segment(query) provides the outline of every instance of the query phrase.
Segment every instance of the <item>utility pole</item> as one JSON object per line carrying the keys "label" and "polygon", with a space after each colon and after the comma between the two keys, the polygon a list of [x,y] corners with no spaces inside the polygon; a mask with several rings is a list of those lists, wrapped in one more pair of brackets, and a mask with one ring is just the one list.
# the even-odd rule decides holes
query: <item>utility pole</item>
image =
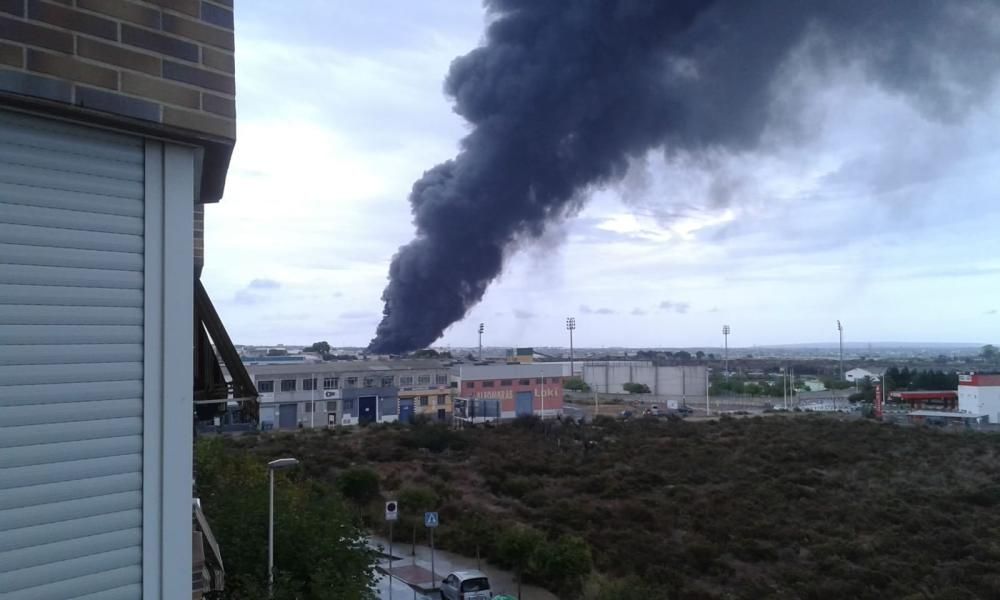
{"label": "utility pole", "polygon": [[730,326],[725,324],[722,329],[722,332],[724,336],[724,366],[725,374],[727,381],[729,377],[728,360],[728,337],[731,331]]}
{"label": "utility pole", "polygon": [[574,363],[573,337],[573,333],[576,327],[576,322],[574,317],[566,317],[566,328],[569,332],[570,347],[571,377],[575,376]]}
{"label": "utility pole", "polygon": [[480,323],[478,328],[479,340],[479,360],[481,363],[483,359],[482,338],[484,331],[484,323]]}
{"label": "utility pole", "polygon": [[838,318],[837,323],[837,327],[839,335],[839,362],[840,380],[843,380],[844,376],[843,353],[843,327],[841,322]]}

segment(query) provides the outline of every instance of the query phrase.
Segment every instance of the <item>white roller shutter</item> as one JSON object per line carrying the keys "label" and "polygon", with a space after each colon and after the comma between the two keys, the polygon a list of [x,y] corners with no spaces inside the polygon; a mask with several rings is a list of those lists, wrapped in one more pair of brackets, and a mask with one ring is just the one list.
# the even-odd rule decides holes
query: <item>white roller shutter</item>
{"label": "white roller shutter", "polygon": [[7,600],[60,600],[72,598],[136,599],[141,597],[143,381],[144,143],[141,139],[0,111],[0,598]]}

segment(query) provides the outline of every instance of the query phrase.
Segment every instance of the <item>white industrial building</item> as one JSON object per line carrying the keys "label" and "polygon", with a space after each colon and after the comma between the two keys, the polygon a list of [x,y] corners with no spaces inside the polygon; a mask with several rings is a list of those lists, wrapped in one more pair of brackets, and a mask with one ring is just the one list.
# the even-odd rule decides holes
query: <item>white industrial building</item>
{"label": "white industrial building", "polygon": [[958,407],[960,412],[986,416],[987,421],[993,423],[1000,423],[1000,374],[992,373],[979,373],[971,372],[959,374],[958,401]]}
{"label": "white industrial building", "polygon": [[886,370],[885,368],[859,368],[854,368],[844,373],[845,380],[849,382],[861,382],[867,378],[874,382],[879,382],[884,375]]}

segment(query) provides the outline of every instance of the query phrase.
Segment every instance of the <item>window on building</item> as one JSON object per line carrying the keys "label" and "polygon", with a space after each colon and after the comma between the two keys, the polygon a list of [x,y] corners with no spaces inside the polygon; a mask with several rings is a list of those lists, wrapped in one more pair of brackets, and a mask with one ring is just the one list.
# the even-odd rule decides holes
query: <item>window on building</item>
{"label": "window on building", "polygon": [[512,384],[512,380],[508,379],[506,379],[500,381],[501,386],[511,386]]}
{"label": "window on building", "polygon": [[365,377],[363,383],[366,388],[374,387],[375,385],[375,381],[376,381],[375,377]]}
{"label": "window on building", "polygon": [[465,383],[465,388],[468,389],[472,389],[475,387],[475,383],[470,381]]}
{"label": "window on building", "polygon": [[531,384],[531,380],[529,379],[520,379],[519,381],[519,385],[529,385]]}
{"label": "window on building", "polygon": [[286,379],[280,381],[280,390],[283,392],[292,392],[296,391],[297,387],[297,381],[293,379]]}
{"label": "window on building", "polygon": [[357,377],[347,377],[345,381],[347,387],[356,387],[358,381]]}
{"label": "window on building", "polygon": [[494,381],[492,380],[487,380],[482,382],[483,387],[494,387]]}
{"label": "window on building", "polygon": [[421,396],[419,400],[419,405],[423,407],[428,406],[429,402],[429,397],[427,396]]}
{"label": "window on building", "polygon": [[446,404],[446,395],[442,394],[437,396],[437,405],[441,406]]}
{"label": "window on building", "polygon": [[329,390],[336,389],[339,384],[339,378],[335,377],[326,377],[323,381],[323,390]]}
{"label": "window on building", "polygon": [[430,375],[419,375],[417,380],[418,384],[425,385],[429,385],[431,380]]}
{"label": "window on building", "polygon": [[544,382],[543,378],[536,378],[535,382],[537,383],[535,384],[541,384]]}
{"label": "window on building", "polygon": [[413,377],[411,376],[401,376],[400,379],[400,385],[403,386],[408,386],[413,385]]}
{"label": "window on building", "polygon": [[436,384],[442,385],[448,383],[448,376],[443,374],[439,374],[435,375],[435,380]]}
{"label": "window on building", "polygon": [[346,399],[342,401],[343,408],[343,412],[346,413],[353,411],[354,405],[354,399]]}
{"label": "window on building", "polygon": [[274,380],[264,380],[262,381],[258,381],[257,383],[258,393],[273,393],[274,389]]}
{"label": "window on building", "polygon": [[311,402],[308,402],[304,403],[304,412],[307,413],[312,413],[313,411],[313,403]]}
{"label": "window on building", "polygon": [[302,387],[303,391],[312,391],[317,389],[317,378],[312,378],[310,379],[303,379],[303,383]]}
{"label": "window on building", "polygon": [[381,378],[381,387],[392,387],[394,384],[394,376],[385,376]]}

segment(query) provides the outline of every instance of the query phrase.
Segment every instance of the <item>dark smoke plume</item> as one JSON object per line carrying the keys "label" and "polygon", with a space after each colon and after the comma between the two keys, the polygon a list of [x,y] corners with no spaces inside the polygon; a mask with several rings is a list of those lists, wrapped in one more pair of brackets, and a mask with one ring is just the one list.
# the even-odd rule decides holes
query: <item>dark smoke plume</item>
{"label": "dark smoke plume", "polygon": [[621,179],[630,160],[657,148],[694,153],[754,149],[769,122],[787,117],[787,106],[775,106],[777,89],[793,64],[819,70],[858,64],[873,83],[907,96],[928,115],[945,121],[961,115],[993,83],[1000,54],[1000,3],[993,0],[590,0],[486,0],[491,17],[483,46],[453,61],[444,89],[455,99],[455,110],[473,126],[456,158],[433,168],[414,184],[410,198],[418,236],[395,254],[384,293],[385,313],[370,347],[375,352],[401,352],[428,346],[481,299],[491,281],[501,273],[505,255],[522,243],[541,236],[548,223],[574,213],[589,188]]}

